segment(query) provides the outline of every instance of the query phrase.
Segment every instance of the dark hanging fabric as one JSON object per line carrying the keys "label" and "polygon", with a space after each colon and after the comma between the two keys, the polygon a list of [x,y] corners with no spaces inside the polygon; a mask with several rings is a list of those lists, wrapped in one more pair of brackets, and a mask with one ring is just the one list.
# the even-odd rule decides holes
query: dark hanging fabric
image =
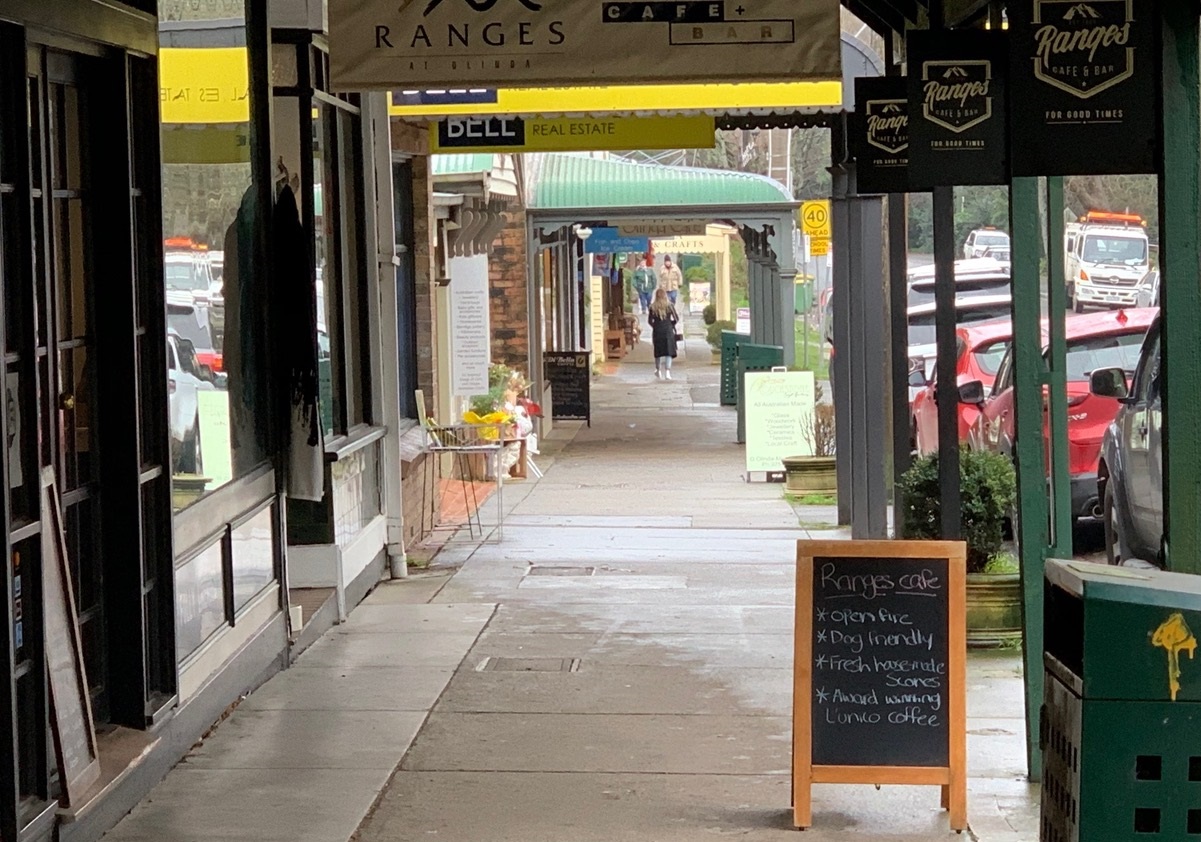
{"label": "dark hanging fabric", "polygon": [[316,288],[309,260],[310,241],[301,222],[295,195],[291,187],[285,185],[278,191],[273,218],[275,293],[280,305],[280,338],[289,378],[290,405],[288,495],[297,499],[320,501],[324,492],[323,469],[323,442],[318,403],[318,357]]}
{"label": "dark hanging fabric", "polygon": [[256,288],[264,280],[257,276],[255,249],[256,192],[252,185],[244,193],[235,218],[228,228],[224,237],[225,269],[223,275],[223,289],[226,307],[226,321],[223,351],[227,373],[230,409],[230,437],[233,475],[240,476],[264,459],[268,451],[268,414],[260,400],[265,396],[256,303]]}

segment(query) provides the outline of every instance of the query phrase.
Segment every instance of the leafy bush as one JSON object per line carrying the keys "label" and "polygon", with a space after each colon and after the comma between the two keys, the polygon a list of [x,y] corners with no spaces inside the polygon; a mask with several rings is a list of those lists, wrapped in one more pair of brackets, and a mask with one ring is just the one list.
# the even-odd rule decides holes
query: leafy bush
{"label": "leafy bush", "polygon": [[716,320],[716,309],[714,304],[707,304],[702,311],[702,319],[705,325],[712,325]]}
{"label": "leafy bush", "polygon": [[[1016,477],[1011,461],[1000,454],[976,451],[961,446],[960,454],[961,530],[967,545],[967,570],[972,573],[983,572],[990,561],[1001,549],[1003,524],[1016,499]],[[917,458],[899,482],[904,498],[902,518],[905,537],[917,539],[940,539],[940,501],[937,453]]]}
{"label": "leafy bush", "polygon": [[684,278],[687,283],[698,282],[703,283],[709,281],[709,276],[706,270],[703,266],[693,266],[684,271]]}
{"label": "leafy bush", "polygon": [[736,326],[735,322],[726,320],[719,320],[709,324],[706,333],[706,340],[714,351],[720,351],[722,340],[721,335],[723,330],[734,331]]}

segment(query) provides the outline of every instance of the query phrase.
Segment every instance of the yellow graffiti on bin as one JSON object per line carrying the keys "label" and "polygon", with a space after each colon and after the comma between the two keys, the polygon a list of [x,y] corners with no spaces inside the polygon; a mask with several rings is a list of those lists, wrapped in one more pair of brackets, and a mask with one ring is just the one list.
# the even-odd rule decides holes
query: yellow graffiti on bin
{"label": "yellow graffiti on bin", "polygon": [[1170,699],[1175,702],[1180,686],[1179,679],[1181,675],[1179,656],[1180,651],[1187,650],[1190,660],[1193,659],[1197,645],[1197,641],[1180,612],[1173,614],[1159,626],[1153,634],[1151,642],[1153,646],[1161,647],[1167,650]]}

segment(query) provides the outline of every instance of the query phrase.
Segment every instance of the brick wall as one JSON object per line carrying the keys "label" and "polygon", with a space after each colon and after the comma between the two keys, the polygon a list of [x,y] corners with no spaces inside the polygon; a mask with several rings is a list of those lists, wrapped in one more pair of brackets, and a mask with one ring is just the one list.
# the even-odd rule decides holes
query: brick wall
{"label": "brick wall", "polygon": [[[406,548],[414,547],[423,537],[422,529],[428,532],[439,516],[439,496],[436,492],[437,484],[434,484],[435,492],[431,493],[427,480],[424,475],[426,468],[425,461],[433,458],[423,455],[413,461],[403,464],[402,479],[403,540]],[[437,471],[437,461],[434,459],[428,470]],[[428,495],[432,499],[425,499]]]}
{"label": "brick wall", "polygon": [[416,156],[425,156],[429,154],[428,131],[428,124],[421,122],[409,122],[405,120],[393,118],[391,124],[392,150]]}
{"label": "brick wall", "polygon": [[494,361],[503,362],[529,375],[529,348],[527,284],[527,240],[525,211],[519,209],[508,213],[508,222],[494,242],[489,264],[491,308],[492,356]]}

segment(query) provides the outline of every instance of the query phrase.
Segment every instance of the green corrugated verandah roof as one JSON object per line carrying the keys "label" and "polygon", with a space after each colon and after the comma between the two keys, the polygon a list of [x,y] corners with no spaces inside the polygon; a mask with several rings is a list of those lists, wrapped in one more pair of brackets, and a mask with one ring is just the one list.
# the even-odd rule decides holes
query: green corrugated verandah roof
{"label": "green corrugated verandah roof", "polygon": [[573,208],[613,208],[689,206],[759,206],[794,203],[784,186],[769,178],[754,174],[712,169],[672,166],[596,158],[579,155],[546,153],[540,156],[532,174],[529,207],[533,210],[553,210]]}

